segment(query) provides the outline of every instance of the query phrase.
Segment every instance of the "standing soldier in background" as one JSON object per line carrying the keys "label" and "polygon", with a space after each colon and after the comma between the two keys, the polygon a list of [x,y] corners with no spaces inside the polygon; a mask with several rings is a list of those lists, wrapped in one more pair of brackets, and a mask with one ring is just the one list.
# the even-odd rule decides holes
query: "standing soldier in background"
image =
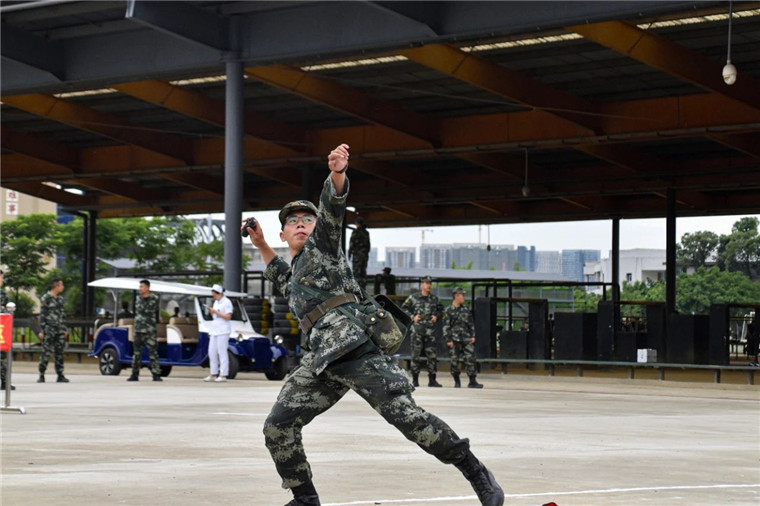
{"label": "standing soldier in background", "polygon": [[[9,298],[3,288],[4,284],[4,271],[0,270],[0,312],[6,312],[6,305],[9,301]],[[7,371],[7,352],[3,351],[0,354],[0,377],[2,385],[1,387],[4,391]],[[11,386],[11,389],[15,391],[15,387]]]}
{"label": "standing soldier in background", "polygon": [[356,216],[355,223],[356,227],[351,236],[348,252],[348,257],[352,262],[352,270],[355,278],[364,290],[366,286],[367,267],[369,254],[371,248],[369,232],[364,224],[364,218]]}
{"label": "standing soldier in background", "polygon": [[453,302],[445,311],[443,331],[451,358],[451,373],[454,378],[456,388],[461,388],[460,375],[460,367],[463,362],[470,380],[467,388],[484,388],[476,380],[476,362],[474,345],[475,341],[475,327],[472,312],[464,303],[465,299],[465,291],[460,287],[456,287],[452,290]]}
{"label": "standing soldier in background", "polygon": [[132,374],[126,381],[139,381],[139,375],[141,366],[143,345],[147,346],[150,360],[150,367],[154,381],[162,381],[157,348],[156,324],[158,315],[158,296],[150,293],[150,280],[142,279],[139,284],[139,294],[135,303],[135,315],[133,341],[133,353]]}
{"label": "standing soldier in background", "polygon": [[423,346],[427,360],[427,365],[429,381],[428,387],[442,387],[436,380],[437,366],[437,353],[434,333],[435,325],[438,320],[440,311],[439,300],[435,295],[431,294],[432,280],[431,276],[426,276],[421,279],[421,291],[410,295],[403,304],[401,308],[411,315],[413,320],[411,338],[412,357],[411,368],[414,386],[419,386],[420,359]]}
{"label": "standing soldier in background", "polygon": [[51,281],[50,290],[41,299],[40,319],[41,331],[38,336],[42,344],[42,352],[40,358],[38,383],[45,383],[44,375],[51,353],[54,353],[54,363],[58,382],[66,383],[70,381],[64,375],[64,350],[66,333],[64,299],[60,294],[64,291],[64,284],[61,279],[56,278]]}

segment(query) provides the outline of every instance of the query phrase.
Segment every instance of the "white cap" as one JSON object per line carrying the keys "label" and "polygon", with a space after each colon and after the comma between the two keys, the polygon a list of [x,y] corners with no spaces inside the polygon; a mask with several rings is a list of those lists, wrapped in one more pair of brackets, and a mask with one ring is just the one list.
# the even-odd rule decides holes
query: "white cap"
{"label": "white cap", "polygon": [[216,292],[220,294],[223,294],[224,290],[222,286],[218,284],[214,284],[212,287],[212,291]]}

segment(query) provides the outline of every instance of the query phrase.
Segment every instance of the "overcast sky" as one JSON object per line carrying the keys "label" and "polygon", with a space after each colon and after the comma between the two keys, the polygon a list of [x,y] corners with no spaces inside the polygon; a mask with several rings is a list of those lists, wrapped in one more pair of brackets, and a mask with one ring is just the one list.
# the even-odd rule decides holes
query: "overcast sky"
{"label": "overcast sky", "polygon": [[[600,250],[603,257],[607,257],[611,244],[612,221],[608,220],[595,221],[516,224],[481,226],[474,225],[449,227],[373,229],[368,222],[372,246],[379,249],[378,259],[382,261],[385,255],[385,247],[394,246],[419,247],[422,242],[422,231],[425,231],[424,244],[479,243],[495,245],[533,246],[542,251],[559,251],[565,249],[589,249]],[[620,219],[620,249],[645,248],[666,249],[666,219],[650,219],[628,220]],[[730,233],[733,224],[745,215],[730,216],[687,218],[677,219],[676,235],[679,242],[683,234],[699,231],[712,231],[719,235]],[[280,246],[279,232],[280,227],[276,212],[253,213],[261,221],[267,240],[271,246]],[[247,217],[252,213],[243,213]]]}

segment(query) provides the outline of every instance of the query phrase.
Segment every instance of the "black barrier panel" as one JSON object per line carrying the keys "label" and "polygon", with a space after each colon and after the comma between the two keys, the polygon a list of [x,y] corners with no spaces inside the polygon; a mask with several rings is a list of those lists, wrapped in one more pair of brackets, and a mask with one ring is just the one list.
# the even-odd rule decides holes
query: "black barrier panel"
{"label": "black barrier panel", "polygon": [[554,358],[558,360],[596,360],[597,330],[597,313],[555,313],[554,334]]}
{"label": "black barrier panel", "polygon": [[674,363],[697,364],[707,364],[707,347],[709,332],[709,317],[705,315],[680,315],[674,314],[669,317],[666,339],[667,362]]}
{"label": "black barrier panel", "polygon": [[597,322],[597,351],[596,356],[597,360],[608,361],[612,361],[617,325],[615,319],[615,305],[610,301],[601,301],[598,303]]}
{"label": "black barrier panel", "polygon": [[707,359],[707,363],[713,365],[729,365],[729,358],[730,354],[729,343],[729,331],[730,313],[728,305],[724,304],[713,304],[710,308],[710,326]]}
{"label": "black barrier panel", "polygon": [[528,341],[528,358],[533,359],[551,359],[551,344],[548,332],[548,305],[547,301],[529,302],[529,309],[528,320],[529,324]]}
{"label": "black barrier panel", "polygon": [[474,314],[476,334],[476,341],[475,345],[476,357],[481,358],[496,358],[496,344],[497,320],[496,301],[490,298],[481,297],[475,300],[474,309]]}
{"label": "black barrier panel", "polygon": [[662,361],[666,355],[665,350],[665,304],[658,304],[656,305],[650,305],[646,307],[647,330],[646,337],[646,342],[644,346],[638,346],[641,348],[645,348],[657,350],[657,355],[658,361]]}
{"label": "black barrier panel", "polygon": [[616,361],[627,362],[637,362],[637,349],[644,346],[647,334],[634,332],[616,332],[615,339],[614,356]]}
{"label": "black barrier panel", "polygon": [[499,333],[499,358],[520,359],[528,359],[528,354],[527,350],[528,344],[528,332],[522,331],[503,331]]}

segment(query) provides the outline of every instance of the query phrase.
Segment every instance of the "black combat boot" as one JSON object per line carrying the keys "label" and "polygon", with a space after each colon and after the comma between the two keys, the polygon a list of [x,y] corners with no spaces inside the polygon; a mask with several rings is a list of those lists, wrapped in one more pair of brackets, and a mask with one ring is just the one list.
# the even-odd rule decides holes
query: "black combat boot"
{"label": "black combat boot", "polygon": [[468,385],[468,388],[474,388],[478,389],[483,388],[483,385],[477,382],[476,377],[476,375],[469,375],[470,381]]}
{"label": "black combat boot", "polygon": [[454,387],[457,388],[461,388],[460,374],[458,373],[452,374],[452,375],[454,379]]}
{"label": "black combat boot", "polygon": [[321,506],[316,490],[312,482],[308,482],[293,488],[291,491],[295,498],[284,506]]}
{"label": "black combat boot", "polygon": [[43,383],[45,382],[45,378],[44,373],[40,373],[38,378],[37,383]]}
{"label": "black combat boot", "polygon": [[[6,385],[5,382],[3,382],[0,388],[0,390],[4,391],[6,389]],[[15,386],[11,385],[10,388],[11,390],[15,390]]]}
{"label": "black combat boot", "polygon": [[69,381],[63,374],[59,374],[57,378],[56,382],[61,383],[68,383]]}
{"label": "black combat boot", "polygon": [[419,373],[412,373],[413,379],[413,386],[418,387],[419,387]]}
{"label": "black combat boot", "polygon": [[133,373],[127,380],[128,382],[139,381],[139,376]]}
{"label": "black combat boot", "polygon": [[160,374],[153,374],[153,381],[155,382],[159,382],[163,381]]}
{"label": "black combat boot", "polygon": [[428,386],[431,387],[442,387],[442,385],[436,381],[436,374],[429,374],[429,381]]}
{"label": "black combat boot", "polygon": [[455,465],[470,482],[480,501],[483,506],[502,506],[504,503],[504,495],[503,491],[496,481],[492,473],[469,451],[467,456],[461,461]]}

